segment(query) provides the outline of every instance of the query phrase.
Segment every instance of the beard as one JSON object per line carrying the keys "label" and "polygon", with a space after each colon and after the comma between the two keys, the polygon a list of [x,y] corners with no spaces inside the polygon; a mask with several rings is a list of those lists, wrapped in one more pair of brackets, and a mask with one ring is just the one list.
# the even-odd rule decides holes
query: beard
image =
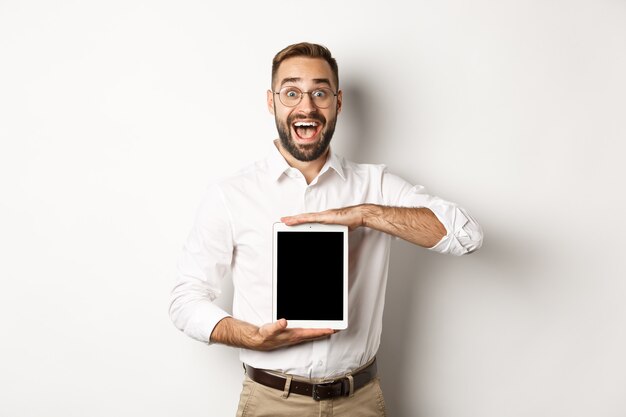
{"label": "beard", "polygon": [[[281,121],[276,118],[276,125],[281,145],[296,159],[303,162],[308,162],[316,160],[326,152],[328,148],[335,130],[336,120],[336,116],[331,119],[326,124],[326,120],[323,115],[315,113],[307,117],[303,116],[291,115],[287,118],[287,123]],[[320,133],[320,139],[315,143],[307,145],[299,145],[293,140],[291,128],[296,119],[306,119],[311,120],[316,120],[325,127]]]}

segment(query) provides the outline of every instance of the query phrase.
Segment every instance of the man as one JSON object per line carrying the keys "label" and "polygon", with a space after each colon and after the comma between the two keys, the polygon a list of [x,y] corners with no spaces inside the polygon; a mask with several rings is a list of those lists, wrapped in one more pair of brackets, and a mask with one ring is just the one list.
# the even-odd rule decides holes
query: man
{"label": "man", "polygon": [[[482,229],[468,213],[454,204],[426,194],[422,186],[413,186],[388,172],[384,166],[352,163],[333,153],[329,146],[342,105],[336,61],[324,46],[302,43],[289,46],[278,53],[273,60],[271,90],[266,91],[268,111],[274,115],[279,137],[271,146],[269,156],[235,175],[211,186],[202,203],[180,260],[178,281],[172,293],[170,315],[176,326],[192,338],[209,343],[219,343],[241,348],[240,357],[247,370],[237,416],[385,416],[384,402],[376,373],[375,355],[379,347],[390,244],[393,236],[438,252],[460,255],[476,250],[482,243]],[[345,330],[287,328],[286,319],[271,323],[272,297],[272,224],[279,220],[289,225],[312,222],[348,225],[350,232],[350,252],[349,327]],[[220,293],[219,280],[232,274],[234,293],[232,316],[211,303]],[[313,263],[323,261],[323,250],[309,255]]]}

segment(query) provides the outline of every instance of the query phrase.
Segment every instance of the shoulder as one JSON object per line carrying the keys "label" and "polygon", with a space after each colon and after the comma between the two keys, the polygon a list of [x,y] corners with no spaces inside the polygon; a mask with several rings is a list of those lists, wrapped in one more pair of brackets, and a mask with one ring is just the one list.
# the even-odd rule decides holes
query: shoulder
{"label": "shoulder", "polygon": [[208,187],[224,192],[230,190],[245,188],[252,186],[257,185],[261,182],[266,181],[269,176],[269,164],[267,158],[265,158],[246,165],[237,171],[214,180]]}
{"label": "shoulder", "polygon": [[348,177],[352,176],[362,178],[367,178],[371,180],[378,179],[382,182],[391,183],[397,183],[408,184],[408,181],[389,170],[386,164],[359,163],[351,161],[342,157],[337,157],[341,162],[341,166]]}
{"label": "shoulder", "polygon": [[372,178],[382,177],[387,171],[386,165],[382,164],[360,163],[352,161],[340,156],[338,156],[341,166],[345,173],[347,177],[353,176],[362,178],[366,177],[371,179]]}

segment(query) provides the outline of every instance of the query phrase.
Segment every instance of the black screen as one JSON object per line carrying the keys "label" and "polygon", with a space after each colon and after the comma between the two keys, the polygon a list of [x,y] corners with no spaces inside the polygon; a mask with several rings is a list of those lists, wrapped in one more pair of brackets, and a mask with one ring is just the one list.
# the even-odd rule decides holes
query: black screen
{"label": "black screen", "polygon": [[285,318],[289,320],[343,320],[343,232],[277,232],[277,318]]}

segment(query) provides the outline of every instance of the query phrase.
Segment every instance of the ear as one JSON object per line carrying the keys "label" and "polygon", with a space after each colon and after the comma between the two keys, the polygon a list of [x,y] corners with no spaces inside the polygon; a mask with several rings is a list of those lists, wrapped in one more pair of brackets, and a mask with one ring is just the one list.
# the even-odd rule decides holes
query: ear
{"label": "ear", "polygon": [[342,107],[342,90],[339,90],[337,94],[337,113],[338,115],[341,111]]}
{"label": "ear", "polygon": [[271,90],[267,90],[267,94],[266,92],[267,98],[267,104],[268,110],[270,113],[270,114],[274,115],[274,94]]}

